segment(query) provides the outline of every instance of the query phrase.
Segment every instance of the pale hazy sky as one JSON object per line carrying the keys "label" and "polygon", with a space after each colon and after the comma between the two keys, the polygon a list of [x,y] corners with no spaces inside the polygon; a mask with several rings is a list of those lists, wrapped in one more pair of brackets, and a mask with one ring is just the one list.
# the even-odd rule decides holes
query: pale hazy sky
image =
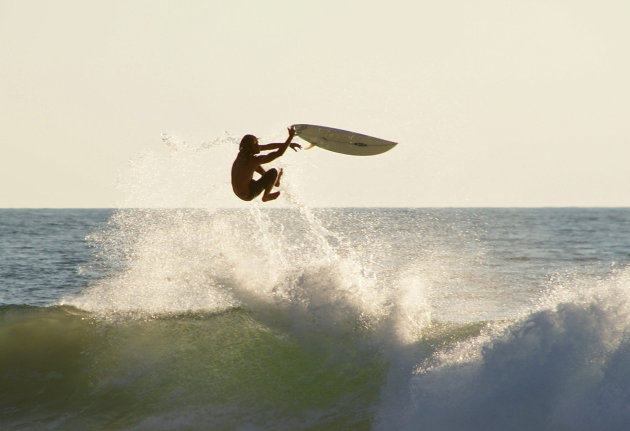
{"label": "pale hazy sky", "polygon": [[[284,139],[288,124],[309,123],[348,129],[400,142],[393,151],[369,158],[351,157],[316,149],[286,155],[287,163],[303,163],[285,176],[302,185],[299,200],[309,205],[340,206],[630,206],[630,0],[610,0],[272,1],[178,1],[0,0],[0,207],[113,207],[127,201],[117,184],[132,160],[163,147],[162,132],[194,146],[217,140],[226,131],[235,138],[251,132],[268,141]],[[229,190],[229,165],[237,147],[225,140],[225,157],[209,157],[207,181],[218,181],[221,205],[240,204]],[[183,168],[203,170],[204,165],[190,163]],[[171,188],[162,193],[179,193]]]}

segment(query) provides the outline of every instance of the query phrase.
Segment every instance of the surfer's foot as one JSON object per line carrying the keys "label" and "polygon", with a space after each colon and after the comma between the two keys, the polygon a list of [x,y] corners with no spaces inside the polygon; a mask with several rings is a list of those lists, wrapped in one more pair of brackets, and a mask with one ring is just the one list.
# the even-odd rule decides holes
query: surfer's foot
{"label": "surfer's foot", "polygon": [[274,200],[278,198],[280,194],[280,192],[276,192],[272,193],[263,195],[262,200],[264,202]]}
{"label": "surfer's foot", "polygon": [[280,185],[280,179],[283,173],[283,169],[280,169],[276,179],[275,186],[275,187],[279,187]]}

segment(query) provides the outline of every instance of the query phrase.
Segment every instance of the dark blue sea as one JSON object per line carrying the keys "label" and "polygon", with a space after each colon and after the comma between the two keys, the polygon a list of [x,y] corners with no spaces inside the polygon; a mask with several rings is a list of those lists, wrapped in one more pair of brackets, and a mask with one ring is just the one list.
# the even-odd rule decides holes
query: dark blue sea
{"label": "dark blue sea", "polygon": [[120,210],[0,210],[0,430],[537,430],[628,430],[630,424],[630,208],[475,209],[311,209],[302,205],[294,208]]}

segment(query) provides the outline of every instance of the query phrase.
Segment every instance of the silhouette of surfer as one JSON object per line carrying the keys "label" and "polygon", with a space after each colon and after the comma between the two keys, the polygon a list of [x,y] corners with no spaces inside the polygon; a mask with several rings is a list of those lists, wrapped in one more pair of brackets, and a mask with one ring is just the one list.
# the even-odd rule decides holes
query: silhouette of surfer
{"label": "silhouette of surfer", "polygon": [[[231,175],[232,188],[237,197],[245,201],[251,201],[263,192],[262,202],[277,199],[280,194],[279,190],[272,193],[272,189],[279,186],[283,171],[272,168],[268,170],[263,169],[261,165],[268,163],[282,156],[290,146],[294,151],[302,146],[291,142],[296,133],[294,128],[290,126],[288,139],[283,144],[277,143],[259,145],[257,137],[250,135],[245,135],[242,139],[239,146],[239,152],[232,166]],[[277,150],[277,151],[259,156],[260,151]],[[254,171],[262,176],[257,180],[253,180]]]}

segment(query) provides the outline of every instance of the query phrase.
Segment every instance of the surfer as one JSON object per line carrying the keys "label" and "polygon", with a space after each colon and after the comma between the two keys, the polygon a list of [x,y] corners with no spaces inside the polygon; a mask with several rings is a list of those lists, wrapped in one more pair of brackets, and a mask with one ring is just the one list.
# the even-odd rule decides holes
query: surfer
{"label": "surfer", "polygon": [[[231,175],[231,182],[234,193],[241,199],[247,201],[251,201],[263,192],[262,201],[264,202],[276,199],[281,193],[278,191],[271,193],[272,188],[280,186],[280,181],[283,171],[273,168],[266,171],[261,165],[268,163],[282,156],[289,146],[295,151],[301,145],[291,142],[296,132],[293,126],[288,129],[289,137],[284,143],[275,143],[263,145],[258,145],[258,139],[252,135],[245,135],[242,139],[239,146],[239,152],[232,166]],[[274,150],[278,151],[262,155],[258,155],[261,151]],[[255,171],[262,176],[257,180],[252,179]]]}

